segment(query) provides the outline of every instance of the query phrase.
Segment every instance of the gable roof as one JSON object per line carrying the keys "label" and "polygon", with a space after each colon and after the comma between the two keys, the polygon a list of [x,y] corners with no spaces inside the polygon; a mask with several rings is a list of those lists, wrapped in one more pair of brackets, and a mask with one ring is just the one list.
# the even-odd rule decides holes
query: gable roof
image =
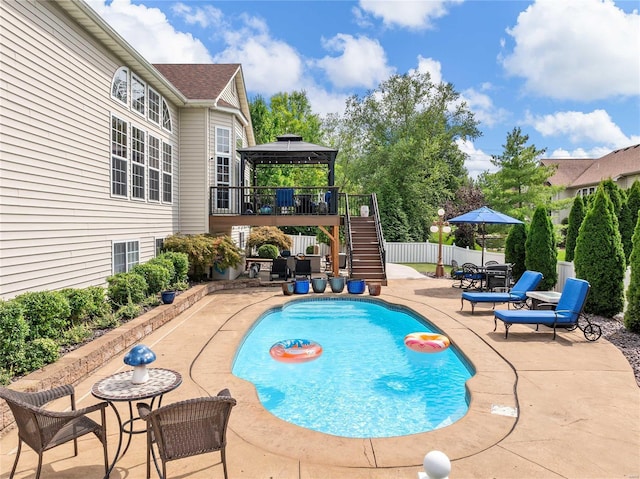
{"label": "gable roof", "polygon": [[157,69],[190,100],[210,100],[217,102],[224,89],[227,87],[241,67],[240,64],[154,64],[154,67]]}
{"label": "gable roof", "polygon": [[[249,102],[244,82],[241,64],[170,64],[154,64],[155,68],[187,98],[187,106],[206,106],[223,110],[235,114],[246,127],[248,144],[255,145],[255,138],[251,122]],[[224,91],[232,82],[236,82],[236,89],[240,105],[240,109],[221,98]]]}
{"label": "gable roof", "polygon": [[608,178],[612,178],[615,182],[618,178],[640,173],[640,143],[628,147],[616,150],[598,159],[545,159],[540,162],[546,166],[557,165],[557,169],[554,175],[548,180],[551,184],[572,187],[581,187],[591,185],[595,185]]}

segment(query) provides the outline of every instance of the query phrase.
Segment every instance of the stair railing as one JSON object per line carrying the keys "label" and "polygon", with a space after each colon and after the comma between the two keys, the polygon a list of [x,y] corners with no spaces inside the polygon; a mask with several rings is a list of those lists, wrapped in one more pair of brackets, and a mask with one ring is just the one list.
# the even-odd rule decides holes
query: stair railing
{"label": "stair railing", "polygon": [[349,195],[345,193],[344,197],[345,201],[345,230],[346,250],[348,270],[349,277],[351,277],[352,269],[352,242],[350,213],[349,202]]}
{"label": "stair railing", "polygon": [[380,217],[376,194],[372,192],[371,196],[372,216],[373,216],[378,240],[378,247],[385,279],[386,279],[386,250],[384,245],[383,230],[382,232]]}

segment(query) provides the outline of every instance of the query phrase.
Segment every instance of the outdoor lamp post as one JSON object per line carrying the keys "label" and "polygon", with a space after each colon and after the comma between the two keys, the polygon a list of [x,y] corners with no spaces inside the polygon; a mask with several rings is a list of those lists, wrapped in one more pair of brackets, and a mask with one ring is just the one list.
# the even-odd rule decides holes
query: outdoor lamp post
{"label": "outdoor lamp post", "polygon": [[441,207],[437,212],[438,216],[438,220],[433,222],[432,226],[430,227],[430,231],[434,233],[438,232],[438,260],[436,268],[435,276],[438,278],[444,276],[443,253],[443,240],[442,236],[443,232],[447,234],[451,232],[451,228],[447,222],[443,221],[445,212]]}

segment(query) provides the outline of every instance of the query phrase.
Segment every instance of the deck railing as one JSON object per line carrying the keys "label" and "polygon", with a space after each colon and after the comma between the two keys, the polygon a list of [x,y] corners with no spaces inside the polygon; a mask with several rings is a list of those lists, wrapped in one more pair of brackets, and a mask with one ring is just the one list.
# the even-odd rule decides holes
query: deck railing
{"label": "deck railing", "polygon": [[340,210],[339,205],[339,187],[260,187],[247,186],[243,187],[218,186],[210,188],[209,215],[337,215]]}

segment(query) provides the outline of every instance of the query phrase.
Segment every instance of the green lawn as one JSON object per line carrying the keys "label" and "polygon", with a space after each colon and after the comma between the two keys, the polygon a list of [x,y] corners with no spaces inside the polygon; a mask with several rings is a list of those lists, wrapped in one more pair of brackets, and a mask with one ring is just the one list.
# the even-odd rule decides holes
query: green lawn
{"label": "green lawn", "polygon": [[[425,263],[401,263],[404,265],[413,268],[419,272],[422,273],[435,273],[436,268],[437,264]],[[445,266],[445,271],[446,269],[446,264]]]}

